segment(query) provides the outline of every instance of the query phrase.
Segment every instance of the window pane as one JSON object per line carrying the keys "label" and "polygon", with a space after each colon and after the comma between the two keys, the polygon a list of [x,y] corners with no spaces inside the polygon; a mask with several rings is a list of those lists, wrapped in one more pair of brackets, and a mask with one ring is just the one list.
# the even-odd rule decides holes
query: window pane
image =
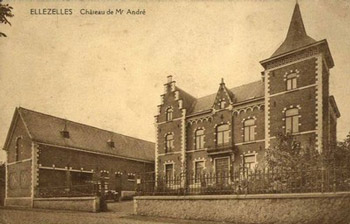
{"label": "window pane", "polygon": [[287,82],[287,90],[293,89],[292,88],[292,83],[290,79],[288,79]]}
{"label": "window pane", "polygon": [[297,80],[298,79],[294,78],[292,80],[292,86],[293,90],[295,88],[297,88]]}
{"label": "window pane", "polygon": [[223,144],[223,137],[222,133],[218,133],[217,136],[217,144],[219,145]]}
{"label": "window pane", "polygon": [[249,127],[245,127],[244,130],[244,141],[249,141]]}
{"label": "window pane", "polygon": [[217,131],[223,131],[228,130],[228,125],[221,125],[217,127]]}
{"label": "window pane", "polygon": [[246,163],[250,163],[255,162],[255,155],[250,155],[252,156],[245,156],[245,161]]}
{"label": "window pane", "polygon": [[298,109],[296,108],[292,108],[294,109],[289,109],[285,112],[286,116],[291,116],[299,114],[298,113]]}
{"label": "window pane", "polygon": [[255,139],[255,128],[256,127],[252,126],[250,128],[250,139],[251,141]]}
{"label": "window pane", "polygon": [[294,116],[293,119],[293,132],[299,132],[299,121],[298,116]]}
{"label": "window pane", "polygon": [[287,117],[286,120],[286,133],[290,133],[291,132],[292,124],[292,120],[291,122],[292,118],[291,117]]}
{"label": "window pane", "polygon": [[224,134],[224,143],[228,143],[229,141],[229,131],[226,131],[222,134]]}
{"label": "window pane", "polygon": [[201,129],[196,131],[196,136],[203,135],[204,134],[204,130]]}
{"label": "window pane", "polygon": [[250,120],[246,120],[244,123],[244,126],[249,126],[254,125],[255,121],[254,123],[254,119],[248,119]]}

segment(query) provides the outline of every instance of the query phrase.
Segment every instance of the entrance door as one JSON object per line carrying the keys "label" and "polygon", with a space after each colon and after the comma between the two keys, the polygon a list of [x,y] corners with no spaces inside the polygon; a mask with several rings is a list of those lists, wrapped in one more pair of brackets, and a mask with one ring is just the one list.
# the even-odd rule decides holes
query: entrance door
{"label": "entrance door", "polygon": [[122,175],[120,174],[116,174],[115,179],[115,190],[117,193],[118,201],[121,197],[122,187]]}
{"label": "entrance door", "polygon": [[224,157],[222,158],[216,158],[215,161],[215,168],[216,178],[217,184],[224,184],[229,182],[230,175],[229,174],[229,157]]}

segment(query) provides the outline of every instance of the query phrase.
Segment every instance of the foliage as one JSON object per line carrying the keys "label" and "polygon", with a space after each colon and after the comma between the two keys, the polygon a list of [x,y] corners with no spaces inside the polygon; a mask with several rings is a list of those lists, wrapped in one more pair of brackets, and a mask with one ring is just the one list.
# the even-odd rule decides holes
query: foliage
{"label": "foliage", "polygon": [[331,160],[330,162],[335,165],[338,166],[346,166],[350,165],[350,132],[345,139],[337,144],[337,145],[331,152],[330,158]]}
{"label": "foliage", "polygon": [[276,137],[278,142],[276,146],[267,150],[266,152],[265,159],[268,167],[274,169],[296,171],[303,169],[311,169],[315,167],[321,167],[323,159],[323,155],[322,155],[314,148],[305,147],[301,146],[300,142],[295,141],[294,137],[288,134],[286,135],[280,134]]}
{"label": "foliage", "polygon": [[[11,24],[8,19],[9,18],[14,16],[12,12],[13,7],[12,7],[7,4],[2,4],[2,0],[0,0],[0,23],[7,24],[9,24],[11,27]],[[0,37],[6,37],[6,35],[4,33],[0,32]]]}

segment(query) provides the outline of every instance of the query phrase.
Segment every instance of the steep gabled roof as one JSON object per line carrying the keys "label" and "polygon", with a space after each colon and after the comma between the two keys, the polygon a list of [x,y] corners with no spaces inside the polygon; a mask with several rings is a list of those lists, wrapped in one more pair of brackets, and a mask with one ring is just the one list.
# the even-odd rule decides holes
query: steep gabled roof
{"label": "steep gabled roof", "polygon": [[196,98],[191,95],[185,91],[180,88],[176,86],[175,88],[178,92],[179,90],[179,97],[183,100],[183,104],[185,108],[192,108],[193,103],[195,102]]}
{"label": "steep gabled roof", "polygon": [[[151,142],[127,136],[87,125],[52,116],[20,107],[17,110],[31,135],[32,140],[42,143],[50,144],[58,146],[69,147],[81,149],[88,151],[112,155],[145,161],[154,161],[154,154],[155,144]],[[64,129],[69,132],[69,138],[63,138],[60,132]],[[111,139],[115,145],[114,149],[106,143]]]}
{"label": "steep gabled roof", "polygon": [[[229,92],[234,96],[235,102],[233,103],[239,103],[256,98],[259,98],[264,96],[264,83],[261,81],[258,81],[250,83],[230,89],[229,88]],[[196,101],[193,108],[192,113],[196,113],[207,110],[211,109],[211,108],[214,103],[216,97],[216,93],[210,95],[199,98]]]}
{"label": "steep gabled roof", "polygon": [[300,4],[296,3],[292,17],[288,31],[286,38],[279,48],[275,51],[271,57],[274,57],[291,51],[314,43],[317,42],[312,38],[307,35],[306,32],[303,22],[300,10],[299,5]]}

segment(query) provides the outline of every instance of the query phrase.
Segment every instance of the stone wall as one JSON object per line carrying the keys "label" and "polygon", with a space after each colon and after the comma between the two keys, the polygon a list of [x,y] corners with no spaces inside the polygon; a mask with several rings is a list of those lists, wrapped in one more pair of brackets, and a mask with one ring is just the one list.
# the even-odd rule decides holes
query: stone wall
{"label": "stone wall", "polygon": [[81,211],[94,212],[98,212],[100,209],[100,199],[97,197],[75,197],[73,198],[38,198],[34,199],[33,206],[34,208],[53,209],[70,210]]}
{"label": "stone wall", "polygon": [[134,198],[134,210],[135,214],[140,215],[165,217],[202,220],[223,221],[237,223],[259,223],[263,224],[268,223],[350,223],[350,192],[344,193],[314,193],[292,194],[276,194],[254,195],[218,195],[174,196],[142,196]]}

